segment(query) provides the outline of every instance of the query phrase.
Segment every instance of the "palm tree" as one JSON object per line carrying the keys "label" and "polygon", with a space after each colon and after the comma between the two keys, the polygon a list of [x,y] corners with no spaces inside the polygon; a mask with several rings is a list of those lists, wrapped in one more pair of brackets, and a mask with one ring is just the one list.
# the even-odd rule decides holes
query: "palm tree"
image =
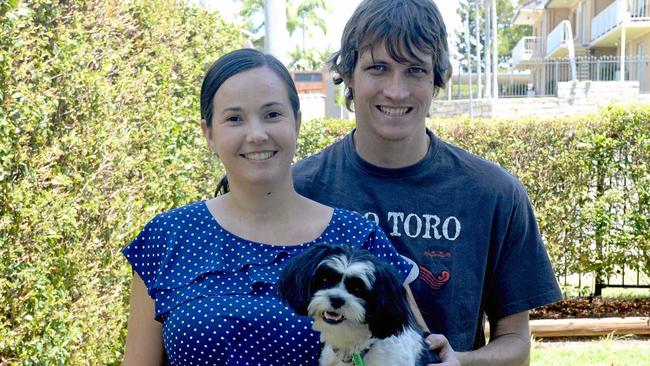
{"label": "palm tree", "polygon": [[323,33],[327,33],[327,27],[323,18],[318,14],[319,10],[329,10],[324,0],[302,0],[297,5],[293,2],[289,2],[287,8],[287,30],[291,36],[299,26],[302,30],[302,50],[304,53],[306,49],[305,44],[306,34],[308,27],[315,26],[319,28]]}
{"label": "palm tree", "polygon": [[[286,28],[290,36],[300,27],[303,32],[303,45],[304,43],[305,33],[309,33],[309,29],[314,26],[320,29],[325,33],[327,29],[325,21],[319,14],[321,10],[328,11],[329,9],[325,0],[287,0],[286,15],[287,19]],[[246,28],[252,33],[258,33],[264,25],[264,21],[256,24],[253,19],[264,12],[264,0],[238,0],[241,4],[240,16],[246,19]]]}

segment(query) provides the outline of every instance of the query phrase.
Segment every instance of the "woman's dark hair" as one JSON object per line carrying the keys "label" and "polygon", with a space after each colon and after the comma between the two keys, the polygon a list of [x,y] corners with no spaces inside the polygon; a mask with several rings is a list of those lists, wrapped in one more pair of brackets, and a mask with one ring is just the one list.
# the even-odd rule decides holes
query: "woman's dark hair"
{"label": "woman's dark hair", "polygon": [[[200,104],[201,118],[206,121],[206,126],[211,127],[213,112],[213,102],[214,96],[223,83],[230,78],[235,75],[248,70],[260,67],[267,67],[273,71],[285,84],[293,113],[297,121],[300,109],[300,104],[298,94],[292,78],[285,66],[277,59],[271,55],[265,54],[254,49],[239,49],[226,54],[215,61],[208,70],[202,84],[200,96]],[[215,195],[224,194],[229,191],[227,176],[224,175],[218,184]]]}
{"label": "woman's dark hair", "polygon": [[[445,86],[451,76],[452,68],[449,59],[446,28],[441,15],[433,0],[364,0],[357,8],[346,24],[341,39],[341,49],[332,55],[328,63],[331,70],[335,72],[334,84],[339,84],[346,80],[350,80],[359,57],[361,53],[378,45],[385,41],[386,50],[391,57],[398,62],[406,63],[413,59],[422,62],[415,54],[416,50],[431,55],[433,63],[433,81],[435,93]],[[346,106],[350,111],[353,98],[353,91],[348,85],[345,92]]]}
{"label": "woman's dark hair", "polygon": [[300,104],[297,91],[291,75],[283,64],[272,55],[265,54],[254,49],[240,49],[226,54],[215,61],[211,66],[204,77],[201,89],[200,100],[201,118],[205,120],[208,127],[211,127],[213,111],[213,100],[214,96],[223,83],[230,78],[235,75],[248,70],[260,67],[267,67],[273,71],[285,84],[293,113],[297,120],[300,109]]}

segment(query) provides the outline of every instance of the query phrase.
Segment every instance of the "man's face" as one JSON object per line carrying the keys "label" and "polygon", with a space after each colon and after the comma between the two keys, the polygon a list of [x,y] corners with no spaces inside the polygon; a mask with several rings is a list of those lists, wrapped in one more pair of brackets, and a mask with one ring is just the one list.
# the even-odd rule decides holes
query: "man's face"
{"label": "man's face", "polygon": [[353,91],[357,130],[357,134],[364,134],[376,141],[388,141],[395,142],[400,141],[413,142],[425,132],[425,120],[434,94],[432,56],[416,50],[415,53],[421,62],[416,59],[409,60],[406,64],[399,63],[390,56],[383,42],[360,54],[351,79],[348,84]]}

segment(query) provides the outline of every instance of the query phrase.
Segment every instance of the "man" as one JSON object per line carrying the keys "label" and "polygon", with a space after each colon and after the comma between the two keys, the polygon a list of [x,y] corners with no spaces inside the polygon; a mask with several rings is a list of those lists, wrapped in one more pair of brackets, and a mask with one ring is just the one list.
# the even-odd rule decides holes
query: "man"
{"label": "man", "polygon": [[[450,79],[451,67],[449,63],[445,25],[437,8],[431,0],[364,0],[345,26],[340,49],[330,61],[331,68],[345,84],[348,107],[353,103],[356,116],[356,130],[319,153],[296,164],[293,172],[298,193],[326,204],[355,210],[378,222],[401,254],[416,261],[420,269],[419,278],[410,285],[431,334],[427,340],[449,364],[459,361],[461,365],[519,365],[528,363],[530,348],[528,313],[530,309],[560,300],[561,296],[524,187],[517,179],[498,166],[439,139],[424,125],[433,96]],[[490,342],[486,345],[484,334],[484,316],[490,321]]]}

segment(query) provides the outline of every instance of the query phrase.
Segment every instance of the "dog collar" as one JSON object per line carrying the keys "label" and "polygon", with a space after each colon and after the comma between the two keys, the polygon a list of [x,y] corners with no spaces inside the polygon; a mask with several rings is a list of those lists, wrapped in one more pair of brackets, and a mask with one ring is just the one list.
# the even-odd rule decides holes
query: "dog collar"
{"label": "dog collar", "polygon": [[370,348],[366,348],[359,353],[356,353],[352,355],[350,359],[345,360],[341,360],[345,363],[350,363],[350,362],[355,366],[365,366],[365,364],[363,360],[363,357],[368,353],[369,349]]}
{"label": "dog collar", "polygon": [[345,356],[341,356],[339,349],[333,349],[335,354],[343,363],[347,364],[351,363],[355,366],[365,366],[363,359],[369,351],[373,344],[374,344],[374,340],[372,340],[368,347],[364,349],[360,352],[353,354],[347,358]]}
{"label": "dog collar", "polygon": [[352,358],[352,362],[354,366],[365,366],[363,359],[361,354],[355,353],[357,354],[353,354]]}

